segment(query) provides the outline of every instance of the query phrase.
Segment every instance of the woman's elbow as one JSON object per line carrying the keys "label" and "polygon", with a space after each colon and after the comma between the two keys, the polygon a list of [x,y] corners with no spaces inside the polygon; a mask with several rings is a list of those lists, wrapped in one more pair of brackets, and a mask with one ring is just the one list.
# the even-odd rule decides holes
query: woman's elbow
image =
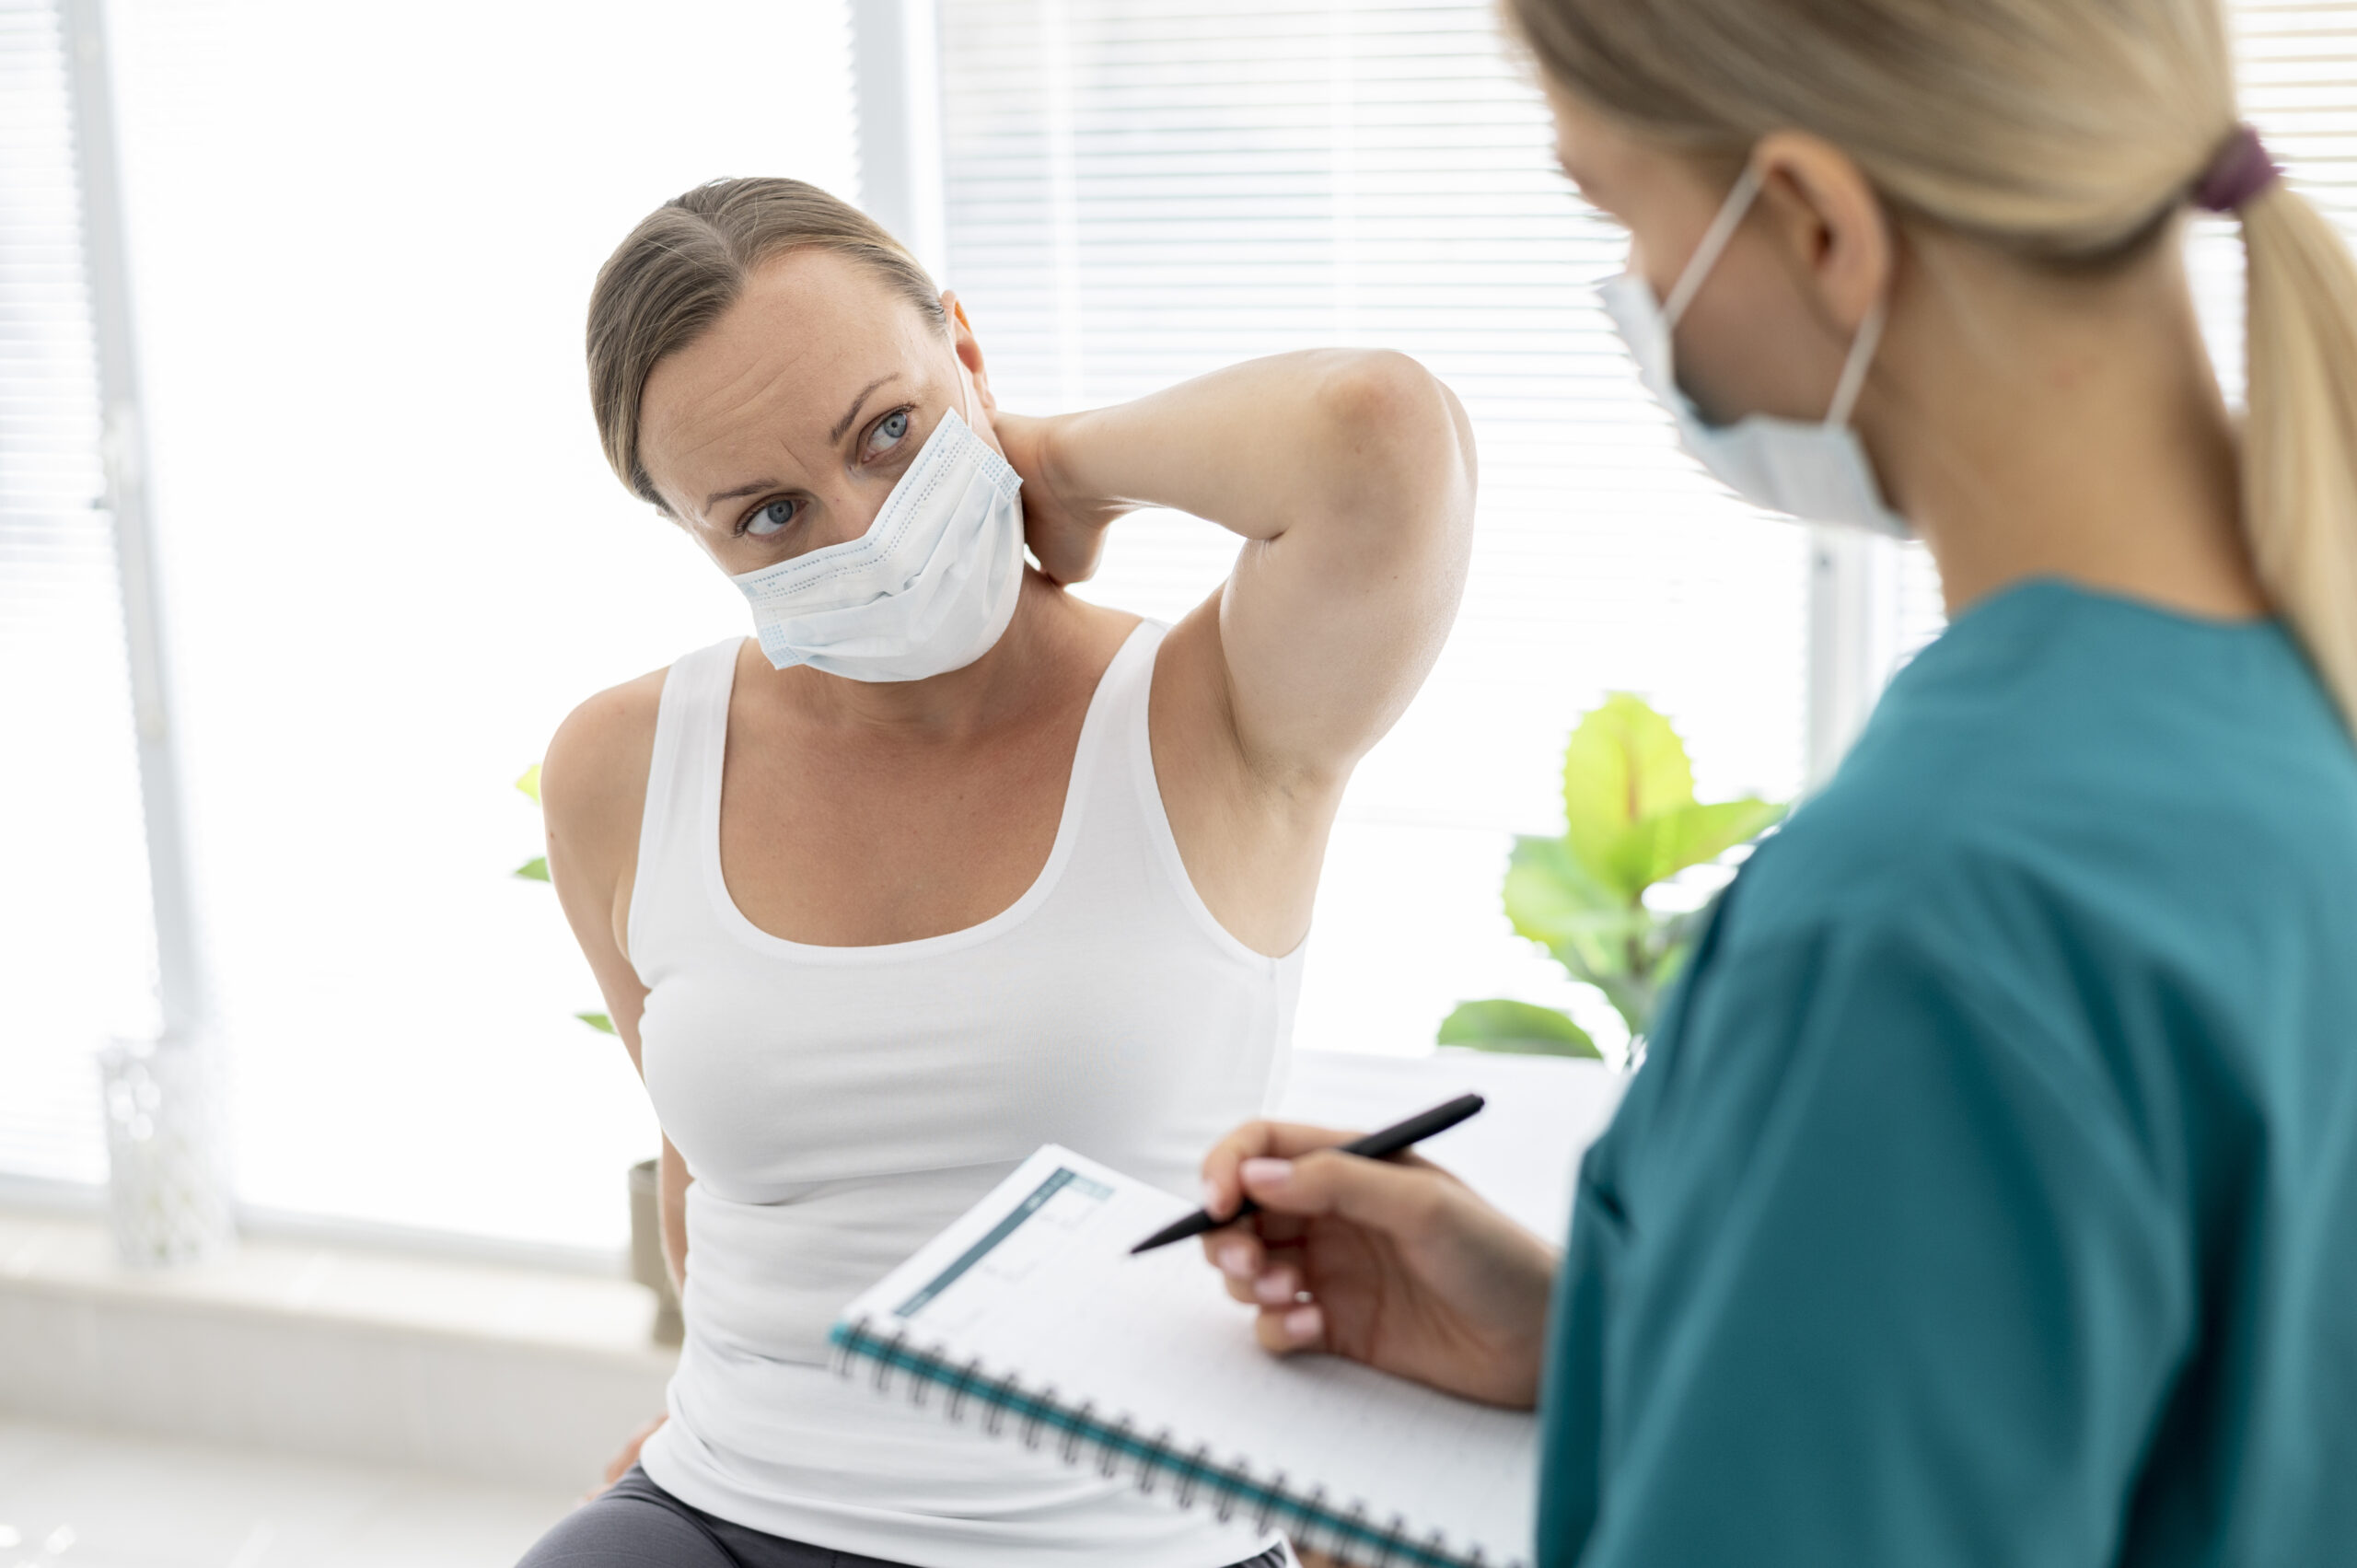
{"label": "woman's elbow", "polygon": [[1337,467],[1338,488],[1359,517],[1377,509],[1417,520],[1439,534],[1457,534],[1469,528],[1478,474],[1473,432],[1462,405],[1449,388],[1411,356],[1398,351],[1372,349],[1339,353],[1323,377],[1317,396]]}

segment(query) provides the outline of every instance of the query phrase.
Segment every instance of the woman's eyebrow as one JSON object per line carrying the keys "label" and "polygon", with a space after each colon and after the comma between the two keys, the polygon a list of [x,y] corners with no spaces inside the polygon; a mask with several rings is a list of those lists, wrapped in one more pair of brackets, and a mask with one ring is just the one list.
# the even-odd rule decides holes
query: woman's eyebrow
{"label": "woman's eyebrow", "polygon": [[783,487],[780,482],[764,479],[731,489],[714,493],[708,496],[703,510],[707,516],[720,502],[736,499]]}
{"label": "woman's eyebrow", "polygon": [[[878,389],[899,378],[900,373],[893,372],[879,377],[866,385],[856,396],[850,409],[830,433],[830,442],[839,441],[857,418],[868,398]],[[744,497],[780,487],[780,482],[773,480],[761,480],[731,489],[714,493],[707,497],[704,508],[706,514],[722,502]]]}
{"label": "woman's eyebrow", "polygon": [[850,409],[830,433],[830,443],[839,441],[858,416],[867,398],[879,388],[898,378],[899,373],[895,372],[877,378],[860,391]]}

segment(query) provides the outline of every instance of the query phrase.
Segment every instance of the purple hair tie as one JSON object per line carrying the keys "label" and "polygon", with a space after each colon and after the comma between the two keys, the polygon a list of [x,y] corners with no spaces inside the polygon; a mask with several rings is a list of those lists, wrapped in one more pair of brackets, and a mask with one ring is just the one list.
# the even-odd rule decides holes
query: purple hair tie
{"label": "purple hair tie", "polygon": [[2256,129],[2247,123],[2238,125],[2213,157],[2191,192],[2191,202],[2200,209],[2216,214],[2232,214],[2277,181],[2282,172],[2266,149]]}

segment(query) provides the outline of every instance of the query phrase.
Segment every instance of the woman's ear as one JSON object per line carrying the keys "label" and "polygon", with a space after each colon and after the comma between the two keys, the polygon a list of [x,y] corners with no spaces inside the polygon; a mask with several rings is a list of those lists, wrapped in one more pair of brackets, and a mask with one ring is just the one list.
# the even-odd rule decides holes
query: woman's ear
{"label": "woman's ear", "polygon": [[984,411],[995,412],[996,406],[990,390],[983,355],[962,304],[953,292],[945,290],[940,297],[953,341],[953,351],[973,383],[979,403]]}
{"label": "woman's ear", "polygon": [[1854,335],[1875,305],[1888,296],[1895,262],[1895,238],[1887,214],[1865,174],[1845,152],[1821,138],[1802,132],[1779,131],[1761,138],[1751,155],[1762,176],[1762,227],[1774,240],[1791,273],[1831,331],[1845,340]]}

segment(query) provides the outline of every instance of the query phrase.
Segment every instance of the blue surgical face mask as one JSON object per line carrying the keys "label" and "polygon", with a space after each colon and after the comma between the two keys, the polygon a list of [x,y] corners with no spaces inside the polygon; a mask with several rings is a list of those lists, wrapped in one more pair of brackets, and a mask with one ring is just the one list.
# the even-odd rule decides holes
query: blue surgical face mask
{"label": "blue surgical face mask", "polygon": [[1708,424],[1676,382],[1672,332],[1762,187],[1757,166],[1747,166],[1685,268],[1666,304],[1657,304],[1644,278],[1628,272],[1600,285],[1602,302],[1635,361],[1643,384],[1672,415],[1684,448],[1728,488],[1754,505],[1808,521],[1848,526],[1898,539],[1910,537],[1909,524],[1887,505],[1866,454],[1849,421],[1883,330],[1886,306],[1879,300],[1861,322],[1824,421],[1814,424],[1751,413],[1723,426]]}
{"label": "blue surgical face mask", "polygon": [[948,411],[861,537],[732,578],[751,604],[762,651],[779,669],[805,664],[826,673],[871,683],[917,680],[960,668],[983,656],[1006,631],[1020,595],[1025,549],[1019,478],[996,450],[953,411]]}

